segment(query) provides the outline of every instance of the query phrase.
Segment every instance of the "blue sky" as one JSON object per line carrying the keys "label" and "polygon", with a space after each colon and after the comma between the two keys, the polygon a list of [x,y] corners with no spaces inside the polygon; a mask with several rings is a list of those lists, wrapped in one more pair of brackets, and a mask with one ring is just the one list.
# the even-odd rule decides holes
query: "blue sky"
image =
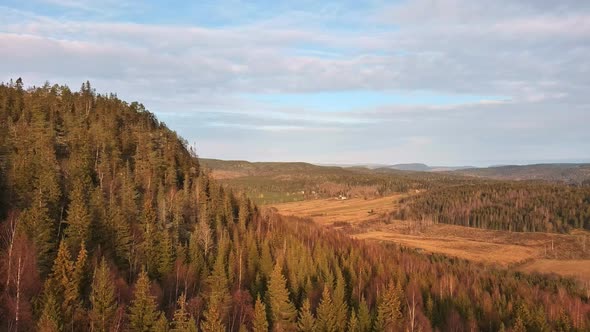
{"label": "blue sky", "polygon": [[590,95],[590,1],[502,0],[491,2],[463,0],[361,1],[180,1],[0,0],[0,82],[21,76],[27,85],[39,85],[47,81],[76,87],[88,79],[99,92],[116,92],[122,99],[140,101],[170,127],[195,145],[200,156],[227,159],[302,161],[322,163],[383,163],[422,162],[434,165],[480,165],[564,161],[590,161]]}

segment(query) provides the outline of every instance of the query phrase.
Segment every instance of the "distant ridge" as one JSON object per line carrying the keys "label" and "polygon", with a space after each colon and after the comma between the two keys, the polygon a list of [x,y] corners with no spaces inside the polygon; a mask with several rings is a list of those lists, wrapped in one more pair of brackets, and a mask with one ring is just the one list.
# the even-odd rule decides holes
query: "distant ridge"
{"label": "distant ridge", "polygon": [[447,171],[451,171],[463,169],[469,169],[476,168],[473,166],[431,166],[421,163],[403,163],[391,165],[374,163],[362,164],[364,163],[349,164],[327,163],[317,163],[313,165],[323,166],[327,166],[349,168],[356,168],[379,169],[390,169],[404,171],[413,171],[430,172]]}
{"label": "distant ridge", "polygon": [[586,163],[552,163],[549,164],[513,165],[496,166],[484,168],[474,168],[457,170],[453,172],[454,174],[486,178],[508,180],[542,180],[560,182],[564,182],[574,184],[590,184],[590,164]]}
{"label": "distant ridge", "polygon": [[471,166],[431,166],[421,163],[406,163],[402,164],[397,164],[386,167],[388,168],[397,170],[408,171],[418,171],[429,172],[450,171],[466,169],[471,169],[475,167]]}

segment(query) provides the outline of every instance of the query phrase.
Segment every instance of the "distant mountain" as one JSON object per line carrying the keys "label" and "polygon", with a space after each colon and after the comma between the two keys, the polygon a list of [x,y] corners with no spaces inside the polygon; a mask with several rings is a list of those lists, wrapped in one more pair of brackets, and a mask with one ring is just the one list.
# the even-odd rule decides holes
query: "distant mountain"
{"label": "distant mountain", "polygon": [[430,171],[431,169],[428,165],[420,163],[405,163],[403,164],[397,164],[389,166],[387,167],[389,168],[398,170],[409,171]]}
{"label": "distant mountain", "polygon": [[359,168],[374,169],[388,167],[388,165],[386,164],[370,163],[314,163],[314,165],[328,167],[332,167],[353,168]]}
{"label": "distant mountain", "polygon": [[500,166],[496,166],[484,168],[477,168],[465,169],[453,171],[454,174],[477,177],[507,180],[542,180],[558,182],[565,182],[575,184],[590,183],[590,164],[573,164],[558,163],[554,164],[513,165]]}
{"label": "distant mountain", "polygon": [[470,169],[474,167],[470,166],[429,166],[425,164],[419,163],[407,163],[403,164],[398,164],[392,165],[387,167],[391,169],[406,171],[415,171],[430,172],[451,171],[465,169]]}

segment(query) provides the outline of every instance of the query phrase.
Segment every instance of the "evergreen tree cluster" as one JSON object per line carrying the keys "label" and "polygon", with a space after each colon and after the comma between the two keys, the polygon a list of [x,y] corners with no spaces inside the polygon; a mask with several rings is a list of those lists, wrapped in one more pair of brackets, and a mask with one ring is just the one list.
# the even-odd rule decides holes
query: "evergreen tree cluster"
{"label": "evergreen tree cluster", "polygon": [[430,220],[436,222],[488,229],[527,232],[558,232],[565,233],[574,228],[578,228],[590,230],[590,187],[576,186],[538,182],[517,182],[487,181],[485,182],[443,187],[437,188],[409,198],[402,202],[406,206],[396,213],[395,217],[403,219],[424,220]]}
{"label": "evergreen tree cluster", "polygon": [[478,330],[581,331],[590,329],[590,306],[588,297],[572,281],[508,272],[436,256],[428,256],[390,246],[360,242],[334,230],[322,228],[311,222],[260,210],[244,196],[235,194],[215,182],[202,170],[193,150],[139,103],[125,103],[113,95],[98,95],[87,82],[76,93],[64,86],[46,86],[24,90],[21,82],[0,85],[0,230],[0,330],[15,331],[383,331]]}

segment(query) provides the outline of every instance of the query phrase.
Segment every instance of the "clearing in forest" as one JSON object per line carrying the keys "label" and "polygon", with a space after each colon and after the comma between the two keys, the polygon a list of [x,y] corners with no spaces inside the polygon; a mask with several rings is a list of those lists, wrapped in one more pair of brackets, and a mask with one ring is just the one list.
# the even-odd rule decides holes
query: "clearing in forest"
{"label": "clearing in forest", "polygon": [[271,205],[281,214],[287,216],[295,216],[305,218],[311,218],[316,222],[323,225],[328,225],[340,222],[352,223],[360,223],[381,218],[387,213],[396,209],[399,201],[406,194],[398,194],[394,195],[370,199],[357,198],[345,199],[335,198],[294,202]]}
{"label": "clearing in forest", "polygon": [[342,200],[336,198],[277,204],[272,206],[281,214],[313,219],[317,223],[326,226],[339,228],[356,238],[370,241],[391,242],[426,252],[441,254],[477,262],[508,267],[525,272],[555,273],[564,276],[570,276],[583,281],[590,281],[590,246],[590,231],[575,230],[570,234],[519,232],[499,231],[444,224],[436,224],[417,221],[392,220],[388,215],[398,208],[399,200],[409,194],[397,194],[390,196],[372,199],[357,198]]}

